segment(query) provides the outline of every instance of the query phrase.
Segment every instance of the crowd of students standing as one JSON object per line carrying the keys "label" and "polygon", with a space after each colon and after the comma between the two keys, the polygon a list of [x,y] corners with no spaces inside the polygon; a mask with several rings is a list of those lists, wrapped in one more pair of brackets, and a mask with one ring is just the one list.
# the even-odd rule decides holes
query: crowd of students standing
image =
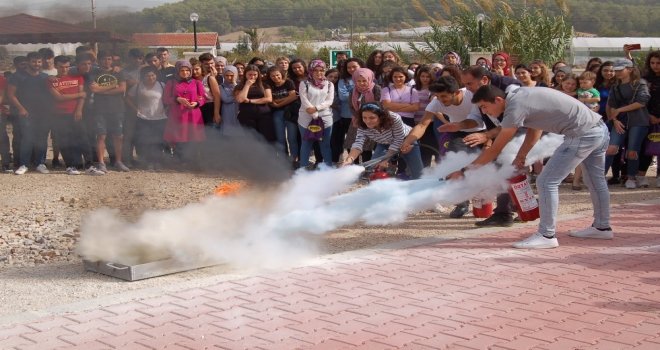
{"label": "crowd of students standing", "polygon": [[[315,59],[308,63],[298,58],[278,57],[273,64],[256,56],[247,63],[233,62],[205,53],[196,58],[171,64],[168,50],[164,48],[145,54],[137,49],[131,49],[124,63],[111,52],[95,53],[90,47],[80,46],[75,57],[56,56],[48,48],[14,59],[15,71],[6,73],[6,79],[0,79],[3,113],[0,134],[0,153],[3,171],[21,175],[32,169],[42,173],[49,173],[46,156],[49,133],[53,143],[52,168],[64,163],[68,174],[104,175],[111,169],[128,172],[131,167],[160,168],[169,157],[186,166],[198,162],[205,140],[211,137],[229,137],[239,128],[250,128],[265,141],[274,145],[274,155],[288,160],[293,168],[343,165],[386,154],[393,155],[405,151],[399,166],[409,177],[417,178],[435,155],[437,161],[446,150],[474,151],[489,144],[497,130],[497,122],[478,111],[470,102],[471,94],[482,84],[492,84],[501,88],[536,87],[556,89],[574,97],[601,114],[612,131],[606,167],[612,169],[611,184],[622,182],[628,188],[650,186],[646,174],[653,158],[645,153],[645,139],[652,125],[660,123],[660,51],[649,52],[644,67],[637,67],[629,57],[615,62],[590,59],[585,71],[578,76],[562,61],[549,66],[540,60],[514,66],[509,55],[503,52],[479,58],[474,66],[467,66],[456,52],[446,52],[441,62],[404,64],[394,51],[374,51],[364,60],[339,54],[337,68],[330,69],[322,59]],[[580,189],[578,168],[573,179],[574,189]],[[8,138],[7,124],[13,124],[13,141]],[[461,217],[466,211],[463,206],[455,215]]]}

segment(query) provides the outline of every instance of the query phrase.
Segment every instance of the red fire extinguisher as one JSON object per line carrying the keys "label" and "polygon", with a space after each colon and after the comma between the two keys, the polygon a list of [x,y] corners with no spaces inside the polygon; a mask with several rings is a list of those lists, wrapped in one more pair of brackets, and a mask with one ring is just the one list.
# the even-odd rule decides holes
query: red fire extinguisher
{"label": "red fire extinguisher", "polygon": [[509,179],[510,186],[508,191],[515,205],[518,215],[522,221],[533,221],[540,218],[538,202],[526,175],[524,174],[519,174]]}
{"label": "red fire extinguisher", "polygon": [[472,200],[473,214],[474,218],[486,218],[490,217],[493,213],[493,206],[492,201],[479,198],[475,198]]}

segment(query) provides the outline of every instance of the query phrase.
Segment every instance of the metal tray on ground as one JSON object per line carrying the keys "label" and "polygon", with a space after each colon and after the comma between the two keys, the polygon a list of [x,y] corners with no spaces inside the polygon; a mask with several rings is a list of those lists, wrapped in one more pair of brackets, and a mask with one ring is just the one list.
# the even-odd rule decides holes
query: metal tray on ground
{"label": "metal tray on ground", "polygon": [[83,264],[86,271],[90,271],[106,275],[128,281],[134,281],[171,274],[207,267],[223,264],[221,262],[211,261],[184,262],[174,259],[165,259],[146,263],[133,265],[125,265],[116,263],[101,261],[91,262],[93,261],[83,260]]}

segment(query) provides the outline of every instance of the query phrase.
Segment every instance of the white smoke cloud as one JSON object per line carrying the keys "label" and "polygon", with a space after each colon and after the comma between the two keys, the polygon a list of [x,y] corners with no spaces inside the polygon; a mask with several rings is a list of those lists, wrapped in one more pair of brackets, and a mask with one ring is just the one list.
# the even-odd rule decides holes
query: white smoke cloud
{"label": "white smoke cloud", "polygon": [[[391,179],[379,180],[357,190],[349,191],[365,168],[355,166],[312,172],[299,172],[290,180],[275,188],[266,189],[248,188],[234,196],[214,197],[178,209],[146,212],[134,224],[122,218],[116,210],[104,209],[97,210],[84,219],[78,252],[83,258],[93,261],[109,261],[130,265],[167,258],[189,261],[211,260],[224,262],[241,267],[277,267],[313,256],[316,252],[316,236],[347,225],[363,222],[369,225],[383,225],[404,221],[409,213],[431,208],[438,204],[449,205],[476,197],[492,198],[507,189],[507,181],[516,171],[510,164],[523,139],[518,137],[506,147],[500,159],[503,165],[490,164],[467,172],[464,180],[450,181],[438,180],[470,163],[478,155],[449,152],[436,168],[427,169],[422,179],[410,181]],[[561,141],[561,135],[544,136],[530,153],[527,160],[529,164],[550,155]]]}

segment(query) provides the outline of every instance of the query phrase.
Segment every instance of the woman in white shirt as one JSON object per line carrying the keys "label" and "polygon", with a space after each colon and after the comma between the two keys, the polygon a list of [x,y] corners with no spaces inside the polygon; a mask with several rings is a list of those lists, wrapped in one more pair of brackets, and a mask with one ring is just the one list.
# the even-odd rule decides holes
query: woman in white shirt
{"label": "woman in white shirt", "polygon": [[167,116],[164,109],[163,100],[164,84],[158,81],[158,72],[156,68],[150,66],[146,66],[140,70],[140,80],[138,84],[129,89],[126,98],[127,103],[130,108],[135,111],[137,117],[135,138],[136,144],[136,149],[139,160],[143,162],[150,168],[159,166],[162,161],[161,155],[165,145],[163,137]]}
{"label": "woman in white shirt", "polygon": [[[301,105],[299,113],[298,122],[302,138],[301,143],[300,166],[306,168],[309,164],[309,159],[312,148],[314,142],[319,141],[324,164],[328,166],[332,166],[332,155],[330,143],[333,119],[331,106],[334,99],[334,87],[332,83],[327,80],[325,76],[326,65],[321,59],[315,59],[310,62],[308,72],[308,79],[300,83],[299,90]],[[319,118],[323,122],[323,131],[315,133],[321,138],[314,137],[310,131],[313,131],[315,124],[319,123]]]}

